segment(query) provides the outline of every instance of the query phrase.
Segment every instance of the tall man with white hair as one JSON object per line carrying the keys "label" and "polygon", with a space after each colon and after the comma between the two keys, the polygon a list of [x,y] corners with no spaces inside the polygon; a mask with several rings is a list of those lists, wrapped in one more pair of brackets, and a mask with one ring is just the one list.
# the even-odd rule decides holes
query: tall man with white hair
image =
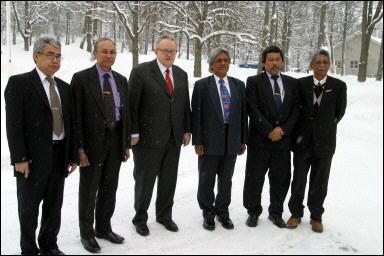
{"label": "tall man with white hair", "polygon": [[[76,169],[78,160],[76,149],[76,142],[74,128],[73,104],[71,96],[71,90],[69,84],[53,75],[60,69],[62,57],[61,52],[61,45],[59,41],[50,37],[44,37],[36,40],[33,51],[33,58],[37,67],[30,72],[10,77],[4,94],[6,105],[6,123],[7,135],[12,165],[14,165],[14,174],[17,180],[17,188],[18,210],[20,225],[20,245],[22,254],[63,255],[57,245],[57,238],[61,223],[61,212],[65,177]],[[35,233],[38,225],[39,205],[43,200],[41,222],[37,248]],[[67,172],[71,165],[71,170]]]}
{"label": "tall man with white hair", "polygon": [[[232,179],[237,155],[241,155],[245,153],[248,133],[248,120],[246,112],[246,103],[245,86],[244,82],[227,75],[230,64],[230,59],[229,50],[219,47],[211,51],[209,57],[208,62],[210,66],[209,71],[214,75],[196,81],[192,98],[192,142],[195,147],[195,151],[198,156],[199,181],[197,198],[199,205],[203,212],[203,227],[208,230],[215,230],[215,224],[214,219],[216,215],[218,220],[220,222],[225,229],[233,229],[234,226],[229,216],[228,208],[231,201],[231,195]],[[215,198],[214,191],[216,176],[218,176],[218,192]]]}
{"label": "tall man with white hair", "polygon": [[190,142],[191,118],[187,73],[174,64],[177,48],[176,40],[172,36],[164,35],[157,38],[155,53],[158,58],[150,62],[143,63],[133,68],[130,75],[129,84],[130,111],[132,122],[131,130],[133,135],[131,140],[134,164],[135,194],[135,206],[136,214],[132,221],[136,228],[137,233],[143,236],[149,235],[149,230],[147,225],[148,215],[147,211],[149,207],[155,182],[157,176],[157,180],[156,221],[165,226],[166,229],[174,232],[178,231],[178,227],[172,219],[172,208],[176,184],[181,145],[187,146]]}

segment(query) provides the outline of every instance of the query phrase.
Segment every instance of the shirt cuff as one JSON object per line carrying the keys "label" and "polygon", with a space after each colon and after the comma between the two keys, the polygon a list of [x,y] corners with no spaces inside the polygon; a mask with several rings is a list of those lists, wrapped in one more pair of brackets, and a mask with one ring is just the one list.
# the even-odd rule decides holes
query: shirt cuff
{"label": "shirt cuff", "polygon": [[132,138],[139,137],[139,134],[132,134],[131,136]]}
{"label": "shirt cuff", "polygon": [[80,153],[84,153],[84,151],[85,153],[84,148],[79,148],[78,151]]}

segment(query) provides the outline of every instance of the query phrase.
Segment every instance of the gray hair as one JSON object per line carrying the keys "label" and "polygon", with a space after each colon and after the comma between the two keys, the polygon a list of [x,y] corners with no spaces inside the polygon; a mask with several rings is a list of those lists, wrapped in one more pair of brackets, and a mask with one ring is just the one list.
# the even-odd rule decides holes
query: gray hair
{"label": "gray hair", "polygon": [[115,42],[108,38],[99,38],[96,42],[95,40],[94,47],[94,48],[91,55],[91,61],[95,60],[96,58],[94,54],[94,52],[98,51],[97,50],[98,44],[103,41],[110,41],[116,46]]}
{"label": "gray hair", "polygon": [[328,59],[329,62],[330,60],[330,55],[328,51],[324,49],[322,49],[318,50],[315,54],[312,55],[311,59],[311,63],[314,63],[315,60],[318,55],[325,55]]}
{"label": "gray hair", "polygon": [[39,38],[35,41],[33,51],[33,55],[36,51],[36,53],[43,53],[43,49],[45,45],[46,44],[50,44],[57,48],[59,48],[61,51],[61,45],[60,41],[54,38],[50,37],[42,37],[40,38]]}
{"label": "gray hair", "polygon": [[225,48],[219,47],[218,47],[214,49],[209,53],[208,60],[207,62],[209,63],[208,71],[211,73],[213,73],[213,69],[209,66],[214,62],[214,60],[218,55],[222,53],[226,53],[229,59],[230,60],[231,60],[230,53],[229,55],[229,50]]}
{"label": "gray hair", "polygon": [[155,45],[157,49],[160,42],[161,41],[164,39],[170,40],[175,42],[176,44],[176,49],[177,47],[177,43],[176,39],[172,36],[168,35],[159,35],[157,38],[156,36]]}

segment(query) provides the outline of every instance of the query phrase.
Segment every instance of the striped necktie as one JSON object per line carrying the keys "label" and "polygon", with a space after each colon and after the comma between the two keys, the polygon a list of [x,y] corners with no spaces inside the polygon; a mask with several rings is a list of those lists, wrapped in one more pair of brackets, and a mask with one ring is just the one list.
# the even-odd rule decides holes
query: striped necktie
{"label": "striped necktie", "polygon": [[278,76],[271,76],[271,77],[274,81],[274,96],[275,102],[277,109],[278,110],[279,110],[282,104],[281,97],[280,89],[278,84],[277,79],[280,77]]}

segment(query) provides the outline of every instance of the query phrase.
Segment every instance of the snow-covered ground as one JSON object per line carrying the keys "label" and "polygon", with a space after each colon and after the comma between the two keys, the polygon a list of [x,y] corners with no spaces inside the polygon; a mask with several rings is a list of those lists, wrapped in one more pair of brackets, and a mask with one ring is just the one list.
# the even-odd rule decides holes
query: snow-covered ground
{"label": "snow-covered ground", "polygon": [[[325,212],[323,216],[324,232],[320,234],[312,232],[309,222],[309,213],[307,209],[301,224],[295,230],[279,229],[267,219],[268,213],[264,210],[256,228],[249,228],[244,224],[248,214],[242,204],[242,200],[246,155],[238,157],[233,178],[232,201],[229,209],[235,228],[227,231],[216,220],[216,231],[210,232],[202,228],[202,214],[196,199],[198,182],[197,159],[192,146],[182,148],[173,214],[173,218],[179,227],[179,232],[175,233],[166,230],[155,221],[154,207],[155,195],[150,206],[148,224],[151,234],[147,237],[142,237],[136,233],[131,221],[134,215],[134,186],[132,157],[121,168],[116,208],[112,221],[113,230],[124,237],[126,241],[123,245],[116,245],[104,240],[98,239],[103,254],[383,254],[383,84],[369,77],[365,83],[358,83],[356,75],[341,77],[348,85],[348,103],[346,113],[338,128],[337,149],[333,160],[329,184],[328,195],[325,202]],[[1,243],[1,254],[20,254],[19,239],[19,229],[15,180],[10,162],[5,126],[4,90],[9,76],[29,71],[35,68],[31,52],[25,52],[21,43],[12,47],[12,64],[8,65],[8,57],[1,53]],[[58,239],[59,249],[68,254],[90,254],[81,246],[78,224],[78,191],[79,173],[77,169],[66,181],[62,214],[62,225]],[[56,75],[69,83],[73,73],[91,66],[90,54],[78,48],[78,44],[62,47],[63,60],[61,68]],[[130,53],[119,53],[113,69],[129,78],[132,57]],[[190,93],[197,78],[193,78],[193,60],[177,59],[175,63],[189,73]],[[256,74],[255,69],[244,69],[231,65],[229,75],[245,81],[247,77]],[[267,210],[269,203],[269,185],[267,176],[262,198],[262,207]],[[287,196],[283,217],[286,221],[290,215],[287,204],[290,194],[290,190]],[[155,56],[152,52],[147,56],[140,55],[140,62],[154,60]],[[208,64],[203,63],[203,77],[210,75],[208,71]],[[294,77],[306,76],[306,74],[286,73]]]}

